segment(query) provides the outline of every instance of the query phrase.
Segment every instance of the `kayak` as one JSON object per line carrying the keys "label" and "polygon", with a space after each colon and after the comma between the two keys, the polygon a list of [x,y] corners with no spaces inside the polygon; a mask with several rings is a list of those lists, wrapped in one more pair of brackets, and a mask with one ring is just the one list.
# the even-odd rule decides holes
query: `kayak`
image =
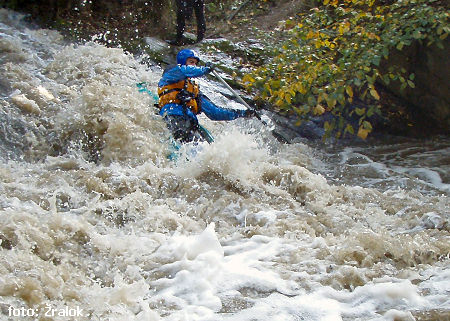
{"label": "kayak", "polygon": [[[182,150],[182,143],[172,138],[171,138],[169,142],[169,149],[170,153],[166,158],[172,161],[177,162],[182,154],[186,154],[185,156],[187,161],[193,158],[198,152],[200,147],[198,144],[193,148],[188,151],[188,153],[184,150]],[[204,126],[199,125],[199,127],[197,130],[202,139],[201,141],[204,141],[210,144],[215,141],[212,135]]]}

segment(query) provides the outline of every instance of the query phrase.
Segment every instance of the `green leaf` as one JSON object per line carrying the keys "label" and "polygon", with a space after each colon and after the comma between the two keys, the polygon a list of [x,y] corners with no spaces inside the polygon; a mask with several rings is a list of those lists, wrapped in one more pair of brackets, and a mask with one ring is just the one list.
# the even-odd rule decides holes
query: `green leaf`
{"label": "green leaf", "polygon": [[308,105],[312,107],[316,106],[317,102],[314,96],[310,95],[307,100]]}
{"label": "green leaf", "polygon": [[416,30],[413,34],[413,37],[416,39],[421,39],[422,37],[422,35],[420,31]]}
{"label": "green leaf", "polygon": [[364,121],[362,124],[362,126],[363,128],[368,130],[372,130],[372,126],[370,122],[368,121]]}
{"label": "green leaf", "polygon": [[344,127],[345,121],[343,117],[340,117],[338,123],[338,127],[341,131]]}
{"label": "green leaf", "polygon": [[354,135],[355,131],[354,133],[354,129],[352,125],[348,124],[347,125],[345,129],[344,133],[347,132],[348,132],[353,135]]}
{"label": "green leaf", "polygon": [[379,66],[381,58],[380,56],[374,56],[372,60],[372,62],[375,66]]}
{"label": "green leaf", "polygon": [[365,108],[355,108],[355,111],[358,116],[363,116],[365,114],[366,110]]}
{"label": "green leaf", "polygon": [[337,102],[338,101],[334,98],[331,98],[329,95],[326,100],[327,104],[329,108],[334,108]]}
{"label": "green leaf", "polygon": [[370,93],[372,96],[373,97],[377,100],[381,99],[380,98],[380,97],[377,91],[373,88],[370,90]]}

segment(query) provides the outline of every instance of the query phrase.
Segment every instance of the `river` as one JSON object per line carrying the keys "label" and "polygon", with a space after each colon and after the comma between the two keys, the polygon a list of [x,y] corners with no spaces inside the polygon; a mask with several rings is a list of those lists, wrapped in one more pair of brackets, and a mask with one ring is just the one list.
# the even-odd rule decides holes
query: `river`
{"label": "river", "polygon": [[[170,137],[160,117],[156,113],[152,96],[137,90],[136,83],[145,82],[154,90],[163,70],[157,65],[150,66],[119,48],[107,48],[95,43],[71,44],[55,31],[27,27],[21,15],[0,9],[0,149],[1,153],[0,172],[0,320],[100,320],[229,321],[450,320],[449,160],[450,142],[448,138],[421,140],[398,138],[342,145],[303,141],[282,145],[270,134],[270,128],[255,120],[239,119],[229,122],[213,122],[202,116],[201,121],[215,137],[215,143],[183,146],[176,161],[167,158],[171,151]],[[244,107],[220,94],[220,84],[202,81],[206,94],[218,104],[236,108]]]}

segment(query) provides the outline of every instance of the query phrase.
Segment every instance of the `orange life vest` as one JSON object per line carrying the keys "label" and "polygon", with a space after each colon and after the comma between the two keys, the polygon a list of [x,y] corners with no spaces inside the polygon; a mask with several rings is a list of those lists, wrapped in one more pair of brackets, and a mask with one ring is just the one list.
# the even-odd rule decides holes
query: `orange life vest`
{"label": "orange life vest", "polygon": [[159,106],[160,108],[169,103],[183,104],[177,97],[178,94],[183,88],[191,94],[193,98],[186,103],[186,106],[189,107],[194,114],[198,114],[200,111],[200,107],[197,99],[199,95],[199,85],[193,81],[192,82],[189,78],[175,83],[166,85],[158,88],[159,102]]}

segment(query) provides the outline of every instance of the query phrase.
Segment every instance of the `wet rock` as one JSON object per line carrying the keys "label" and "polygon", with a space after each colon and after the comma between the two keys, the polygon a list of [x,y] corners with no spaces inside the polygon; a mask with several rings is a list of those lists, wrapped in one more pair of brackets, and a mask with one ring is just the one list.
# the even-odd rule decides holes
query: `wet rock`
{"label": "wet rock", "polygon": [[0,245],[3,249],[7,249],[8,250],[12,249],[13,245],[13,244],[9,239],[4,236],[0,234]]}
{"label": "wet rock", "polygon": [[174,58],[178,49],[173,47],[166,42],[162,40],[152,37],[145,37],[144,40],[145,44],[143,49],[144,53],[148,55],[150,60],[166,64],[170,64],[174,63]]}

